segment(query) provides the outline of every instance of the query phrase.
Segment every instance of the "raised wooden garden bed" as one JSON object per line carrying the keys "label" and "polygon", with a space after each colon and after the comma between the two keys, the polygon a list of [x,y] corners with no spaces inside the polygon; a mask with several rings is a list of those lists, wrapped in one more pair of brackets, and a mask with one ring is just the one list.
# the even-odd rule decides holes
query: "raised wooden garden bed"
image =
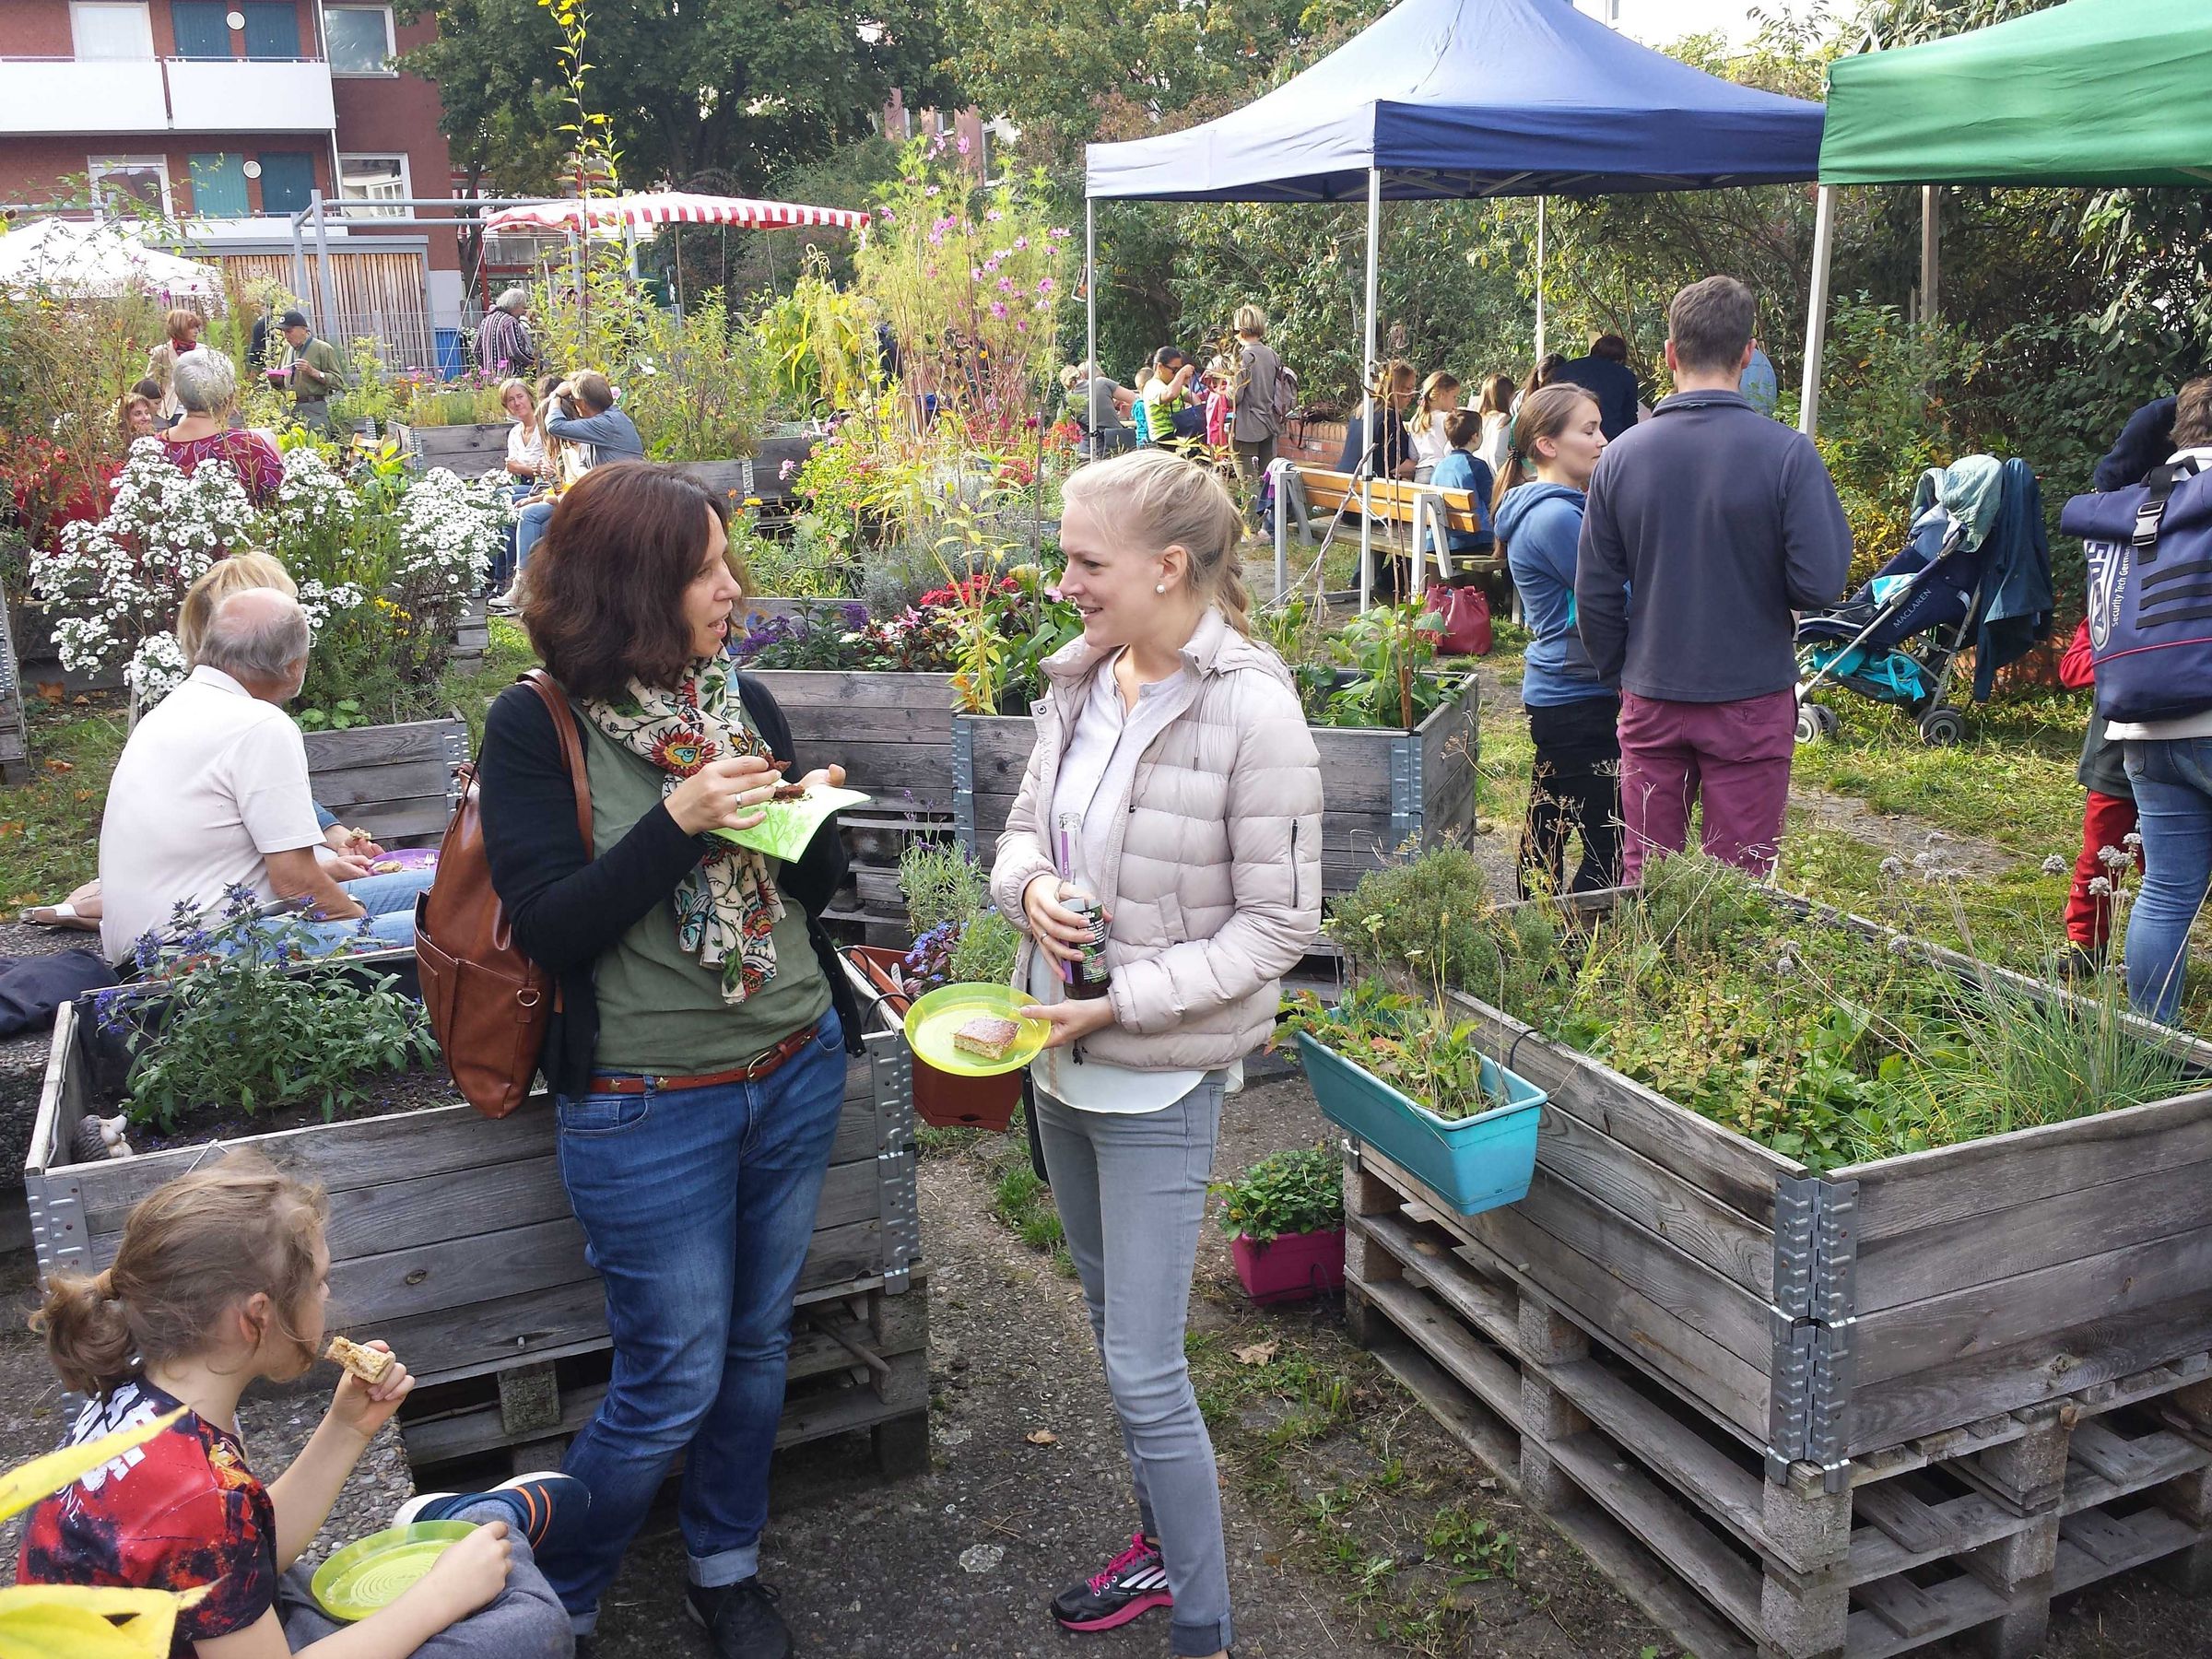
{"label": "raised wooden garden bed", "polygon": [[469,727],[456,715],[442,719],[303,733],[313,798],[349,826],[365,830],[381,841],[420,844],[441,837],[459,797],[457,770],[469,757]]}
{"label": "raised wooden garden bed", "polygon": [[[1325,894],[1347,892],[1364,875],[1404,850],[1423,850],[1470,835],[1475,820],[1475,781],[1478,747],[1478,685],[1469,674],[1451,698],[1415,730],[1312,727],[1324,780],[1323,875]],[[961,716],[952,717],[954,811],[962,847],[984,862],[1013,806],[1035,738],[1034,720],[1021,716]]]}
{"label": "raised wooden garden bed", "polygon": [[411,468],[421,473],[442,466],[465,478],[475,478],[488,471],[503,471],[512,421],[428,427],[392,423],[389,433],[407,454]]}
{"label": "raised wooden garden bed", "polygon": [[[1352,1323],[1454,1431],[1525,1488],[1535,1507],[1564,1512],[1594,1555],[1700,1653],[1882,1656],[1982,1627],[2001,1654],[2033,1652],[2053,1595],[2162,1555],[2206,1561],[2212,1505],[2212,1091],[1815,1174],[1469,997],[1457,998],[1488,1048],[1548,1093],[1531,1191],[1520,1204],[1465,1218],[1405,1171],[1361,1147],[1347,1180],[1347,1306]],[[2212,1048],[2169,1035],[2167,1045],[2212,1073]]]}
{"label": "raised wooden garden bed", "polygon": [[[559,1177],[551,1103],[537,1099],[506,1120],[488,1121],[463,1104],[235,1139],[331,1194],[332,1322],[386,1338],[421,1381],[402,1429],[418,1465],[508,1447],[541,1459],[591,1416],[606,1376],[581,1358],[607,1348],[603,1293]],[[877,1429],[887,1461],[912,1467],[917,1446],[926,1458],[926,1297],[906,1293],[922,1280],[908,1055],[900,1038],[870,1037],[867,1054],[849,1064],[844,1107],[798,1295],[803,1312],[782,1435],[787,1441],[858,1427]],[[110,1161],[73,1164],[65,1148],[88,1105],[92,1061],[76,1004],[59,1013],[25,1176],[40,1269],[94,1271],[112,1259],[131,1205],[207,1156],[206,1147],[186,1147]]]}
{"label": "raised wooden garden bed", "polygon": [[12,625],[12,609],[4,591],[0,591],[0,783],[14,785],[29,782],[29,772],[22,689],[18,673],[18,662]]}

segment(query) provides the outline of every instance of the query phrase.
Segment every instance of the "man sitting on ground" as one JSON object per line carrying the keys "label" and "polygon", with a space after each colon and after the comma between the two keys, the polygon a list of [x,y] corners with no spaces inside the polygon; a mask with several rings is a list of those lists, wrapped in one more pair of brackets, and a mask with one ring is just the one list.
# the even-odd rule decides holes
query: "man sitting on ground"
{"label": "man sitting on ground", "polygon": [[[567,445],[581,446],[585,452],[578,472],[606,462],[644,460],[642,440],[629,417],[616,407],[616,394],[605,375],[593,370],[574,374],[556,387],[551,399],[555,411],[544,420],[545,430]],[[557,503],[550,498],[529,501],[520,509],[515,528],[516,574],[512,584],[491,601],[496,607],[512,608],[518,600],[523,574],[536,541],[541,538]]]}
{"label": "man sitting on ground", "polygon": [[381,945],[412,945],[414,896],[423,886],[418,873],[368,877],[341,888],[316,855],[325,838],[312,802],[302,735],[282,707],[298,693],[307,670],[309,623],[297,600],[272,588],[232,593],[216,606],[191,677],[135,725],[113,772],[102,822],[100,849],[102,954],[118,966],[129,962],[140,935],[166,936],[176,924],[180,905],[210,923],[219,915],[230,887],[249,888],[263,900],[304,899],[310,933],[324,949],[340,949],[356,940]]}

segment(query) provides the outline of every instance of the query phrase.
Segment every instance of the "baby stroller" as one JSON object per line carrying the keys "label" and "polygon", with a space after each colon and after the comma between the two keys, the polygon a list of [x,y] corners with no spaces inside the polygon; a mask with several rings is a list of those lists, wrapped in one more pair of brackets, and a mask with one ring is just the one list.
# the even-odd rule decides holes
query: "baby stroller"
{"label": "baby stroller", "polygon": [[[1923,740],[1933,746],[1955,745],[1967,735],[1966,716],[1947,700],[1959,653],[1979,632],[1989,600],[1988,568],[2001,507],[2001,465],[1990,456],[1971,456],[1921,479],[1906,547],[1860,590],[1831,611],[1806,614],[1796,629],[1800,675],[1795,740],[1806,745],[1834,735],[1841,723],[1835,710],[1812,700],[1813,694],[1828,685],[1841,686],[1879,702],[1904,707],[1915,714]],[[2041,546],[2037,534],[2026,542]]]}

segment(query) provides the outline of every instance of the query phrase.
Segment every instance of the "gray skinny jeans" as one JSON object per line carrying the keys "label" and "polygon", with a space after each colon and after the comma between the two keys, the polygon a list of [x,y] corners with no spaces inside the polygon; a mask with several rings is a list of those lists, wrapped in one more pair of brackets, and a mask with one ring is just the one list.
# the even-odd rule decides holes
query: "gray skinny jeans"
{"label": "gray skinny jeans", "polygon": [[[512,1524],[513,1510],[504,1501],[465,1510],[457,1518],[476,1522],[509,1520],[512,1551],[506,1587],[488,1605],[438,1633],[414,1651],[413,1659],[569,1659],[575,1649],[570,1617],[535,1565],[530,1545]],[[283,1575],[278,1582],[275,1606],[288,1645],[296,1652],[349,1627],[325,1614],[311,1594],[312,1569],[299,1565]]]}
{"label": "gray skinny jeans", "polygon": [[1159,1540],[1174,1606],[1170,1642],[1176,1655],[1210,1655],[1231,1645],[1232,1632],[1218,1488],[1213,1449],[1189,1376],[1183,1346],[1190,1288],[1222,1107],[1225,1074],[1216,1071],[1175,1103],[1160,1111],[1126,1114],[1083,1112],[1038,1092],[1038,1124],[1052,1190],[1079,1277],[1122,1430],[1145,1534]]}

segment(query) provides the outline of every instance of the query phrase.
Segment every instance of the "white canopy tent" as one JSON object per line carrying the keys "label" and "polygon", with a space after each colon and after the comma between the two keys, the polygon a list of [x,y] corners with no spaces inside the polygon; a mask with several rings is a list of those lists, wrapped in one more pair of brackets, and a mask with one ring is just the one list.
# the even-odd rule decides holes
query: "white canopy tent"
{"label": "white canopy tent", "polygon": [[65,297],[109,298],[135,293],[157,299],[221,301],[221,277],[216,267],[147,246],[117,226],[102,221],[84,222],[50,218],[0,237],[0,285],[39,288]]}

